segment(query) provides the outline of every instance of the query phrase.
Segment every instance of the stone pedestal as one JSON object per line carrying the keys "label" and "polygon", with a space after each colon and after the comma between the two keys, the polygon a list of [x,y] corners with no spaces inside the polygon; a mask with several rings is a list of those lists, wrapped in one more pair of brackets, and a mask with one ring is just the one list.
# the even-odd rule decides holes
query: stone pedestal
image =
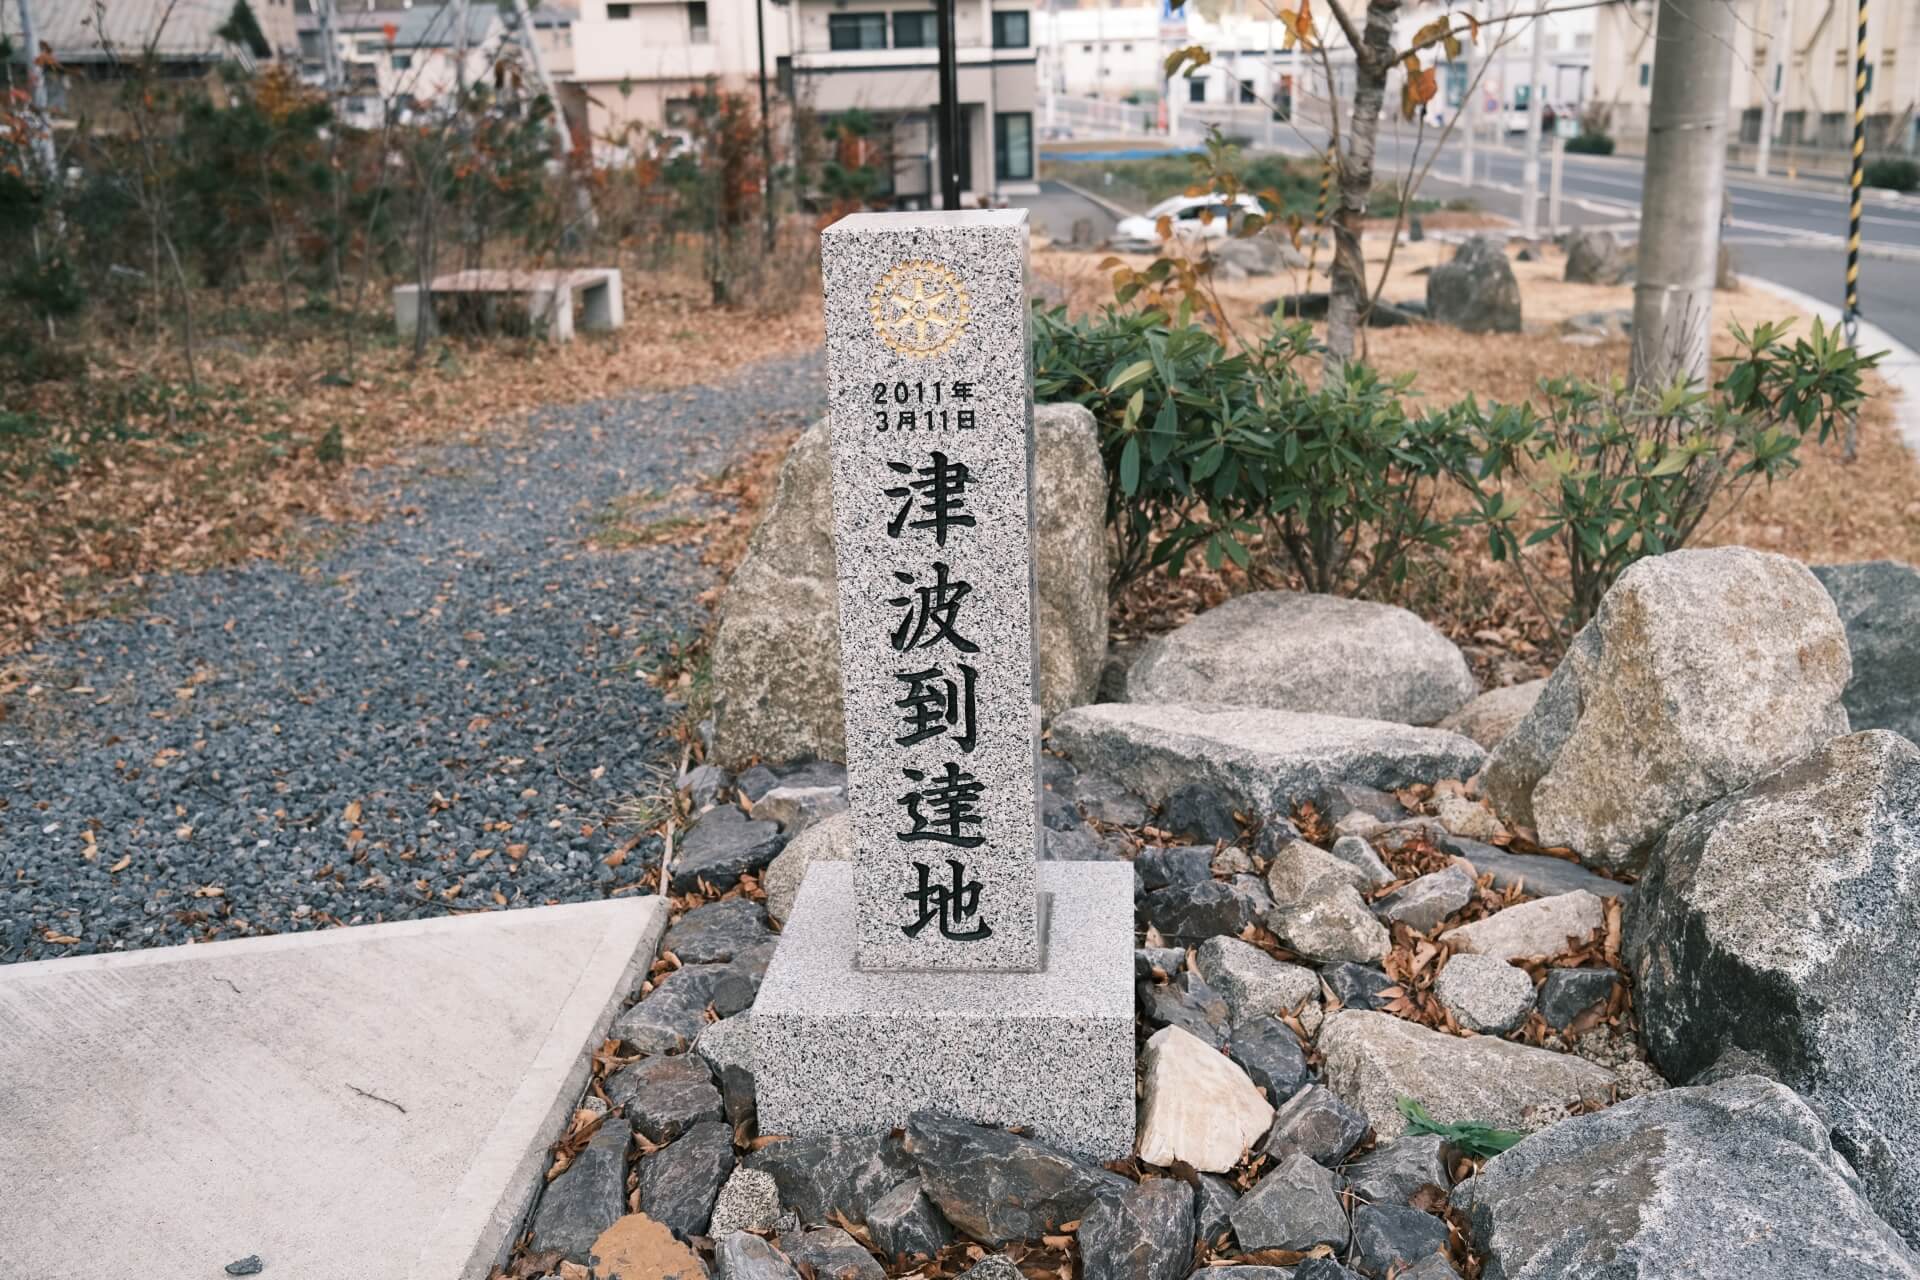
{"label": "stone pedestal", "polygon": [[985,1124],[1025,1126],[1035,1137],[1092,1160],[1121,1159],[1132,1151],[1134,1123],[1133,869],[1122,863],[1038,863],[1036,885],[1051,904],[1043,968],[1033,972],[912,972],[863,970],[858,967],[853,863],[817,863],[809,870],[752,1013],[759,1131],[794,1136],[882,1129],[900,1125],[915,1111],[929,1110]]}

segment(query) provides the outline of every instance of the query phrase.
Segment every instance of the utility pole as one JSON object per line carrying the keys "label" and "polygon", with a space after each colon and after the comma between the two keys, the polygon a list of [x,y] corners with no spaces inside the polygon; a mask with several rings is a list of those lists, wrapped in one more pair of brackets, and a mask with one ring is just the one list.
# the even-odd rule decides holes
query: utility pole
{"label": "utility pole", "polygon": [[1655,50],[1633,320],[1632,382],[1637,386],[1659,387],[1680,376],[1699,384],[1705,382],[1722,204],[1736,10],[1724,0],[1661,0],[1655,30]]}
{"label": "utility pole", "polygon": [[758,43],[760,126],[763,169],[763,214],[764,218],[763,245],[766,251],[771,252],[775,246],[774,173],[769,94],[766,58],[766,31],[764,19],[765,0],[754,0]]}
{"label": "utility pole", "polygon": [[464,104],[467,87],[466,65],[468,54],[468,21],[469,5],[468,0],[457,0],[453,7],[454,33],[454,56],[457,96],[457,104]]}
{"label": "utility pole", "polygon": [[23,50],[26,60],[26,71],[35,129],[33,148],[44,179],[50,186],[57,185],[59,180],[58,163],[52,136],[44,69],[40,63],[40,47],[30,0],[19,0],[18,6],[22,24]]}
{"label": "utility pole", "polygon": [[1273,150],[1275,145],[1275,118],[1278,102],[1278,85],[1275,60],[1274,18],[1270,12],[1266,22],[1266,83],[1267,115],[1265,131],[1265,142],[1268,150]]}
{"label": "utility pole", "polygon": [[1775,0],[1768,45],[1768,60],[1764,87],[1765,101],[1762,124],[1754,170],[1757,176],[1768,176],[1772,140],[1777,127],[1780,99],[1784,86],[1785,53],[1790,40],[1788,0]]}
{"label": "utility pole", "polygon": [[[1479,92],[1475,71],[1477,60],[1477,42],[1469,41],[1465,47],[1466,74],[1458,126],[1464,130],[1461,173],[1462,184],[1469,187],[1473,185],[1475,166],[1474,147],[1477,124]],[[1473,25],[1477,25],[1478,0],[1468,0],[1466,11]]]}
{"label": "utility pole", "polygon": [[961,114],[957,84],[957,58],[955,20],[955,0],[935,0],[935,8],[938,44],[938,144],[940,187],[944,209],[959,210],[962,176],[959,171],[960,158]]}
{"label": "utility pole", "polygon": [[558,153],[563,161],[573,153],[572,139],[557,92],[545,66],[526,0],[514,0],[514,8],[518,22],[519,32],[537,83],[548,98],[552,109],[553,126]]}
{"label": "utility pole", "polygon": [[1537,16],[1531,19],[1531,45],[1529,58],[1528,117],[1522,184],[1523,188],[1522,235],[1531,241],[1538,233],[1538,201],[1540,185],[1540,155],[1544,105],[1542,86],[1544,56],[1542,18]]}

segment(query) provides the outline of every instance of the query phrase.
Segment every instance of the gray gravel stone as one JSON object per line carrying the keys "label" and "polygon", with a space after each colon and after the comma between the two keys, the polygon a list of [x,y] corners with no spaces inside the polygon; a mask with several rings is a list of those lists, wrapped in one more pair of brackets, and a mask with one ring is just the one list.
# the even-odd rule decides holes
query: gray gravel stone
{"label": "gray gravel stone", "polygon": [[1239,834],[1231,801],[1214,788],[1200,783],[1188,783],[1178,787],[1167,795],[1155,824],[1175,837],[1207,843],[1236,840]]}
{"label": "gray gravel stone", "polygon": [[861,1134],[794,1137],[770,1144],[749,1157],[748,1166],[771,1174],[779,1185],[782,1202],[795,1211],[805,1225],[826,1224],[836,1212],[857,1223],[863,1222],[869,1207],[896,1186],[914,1176],[914,1165],[900,1138],[883,1131]]}
{"label": "gray gravel stone", "polygon": [[1368,1128],[1367,1118],[1327,1088],[1316,1084],[1301,1089],[1277,1109],[1273,1124],[1259,1149],[1264,1154],[1279,1162],[1298,1153],[1326,1166],[1338,1165],[1366,1135]]}
{"label": "gray gravel stone", "polygon": [[1910,564],[1882,561],[1810,567],[1832,598],[1847,635],[1854,671],[1842,697],[1854,731],[1880,728],[1897,732],[1911,741],[1920,741],[1920,571]]}
{"label": "gray gravel stone", "polygon": [[1185,969],[1187,953],[1183,947],[1152,947],[1135,949],[1135,975],[1137,980],[1163,981],[1172,978]]}
{"label": "gray gravel stone", "polygon": [[772,769],[764,765],[754,765],[740,772],[736,781],[737,788],[743,793],[749,803],[754,803],[780,783],[779,775]]}
{"label": "gray gravel stone", "polygon": [[784,841],[776,823],[751,820],[737,806],[723,805],[708,811],[694,822],[677,843],[669,882],[674,893],[693,892],[703,883],[722,891],[736,884],[742,874],[762,871],[780,850]]}
{"label": "gray gravel stone", "polygon": [[1350,783],[1335,783],[1325,788],[1312,799],[1327,822],[1337,824],[1354,813],[1365,814],[1384,824],[1398,821],[1406,816],[1406,809],[1394,794],[1377,788]]}
{"label": "gray gravel stone", "polygon": [[1368,888],[1374,888],[1390,882],[1396,878],[1394,874],[1368,841],[1358,836],[1340,836],[1330,850],[1331,855],[1357,868],[1365,874]]}
{"label": "gray gravel stone", "polygon": [[780,1228],[782,1212],[778,1185],[769,1173],[744,1166],[737,1166],[723,1185],[713,1205],[709,1228],[710,1237],[717,1240],[734,1231],[772,1231]]}
{"label": "gray gravel stone", "polygon": [[1087,818],[1112,825],[1138,828],[1148,822],[1148,809],[1144,801],[1113,780],[1094,774],[1081,774],[1072,781],[1071,795]]}
{"label": "gray gravel stone", "polygon": [[1381,970],[1349,962],[1340,962],[1323,966],[1319,971],[1320,978],[1344,1007],[1365,1010],[1376,1009],[1384,1003],[1380,993],[1397,984]]}
{"label": "gray gravel stone", "polygon": [[1602,898],[1624,898],[1631,894],[1633,886],[1597,874],[1575,862],[1545,855],[1518,854],[1468,838],[1444,834],[1435,840],[1440,848],[1469,862],[1476,877],[1491,874],[1494,888],[1503,890],[1516,885],[1537,896],[1552,896],[1582,889]]}
{"label": "gray gravel stone", "polygon": [[1373,903],[1373,910],[1382,920],[1406,924],[1419,933],[1429,932],[1472,900],[1476,883],[1468,873],[1456,864],[1416,878]]}
{"label": "gray gravel stone", "polygon": [[1582,1013],[1610,997],[1620,977],[1612,968],[1550,968],[1537,994],[1538,1007],[1548,1025],[1556,1029],[1564,1029]]}
{"label": "gray gravel stone", "polygon": [[605,1090],[614,1106],[623,1106],[633,1130],[656,1144],[670,1142],[702,1121],[722,1119],[723,1103],[706,1061],[696,1054],[649,1057],[621,1069],[606,1080]]}
{"label": "gray gravel stone", "polygon": [[1191,1260],[1195,1238],[1194,1193],[1188,1185],[1174,1178],[1147,1179],[1112,1198],[1097,1201],[1088,1211],[1077,1232],[1083,1280],[1181,1280]]}
{"label": "gray gravel stone", "polygon": [[1358,1274],[1330,1258],[1314,1257],[1305,1260],[1292,1271],[1293,1280],[1364,1280]]}
{"label": "gray gravel stone", "polygon": [[953,1239],[952,1229],[925,1193],[923,1184],[917,1178],[902,1183],[873,1204],[868,1211],[865,1224],[875,1245],[885,1257],[928,1256],[936,1253]]}
{"label": "gray gravel stone", "polygon": [[1114,1173],[1080,1162],[1058,1149],[1005,1132],[921,1112],[908,1121],[905,1147],[918,1166],[926,1192],[952,1225],[988,1246],[1035,1238],[1069,1221],[1083,1218],[1097,1199],[1119,1195],[1133,1185]]}
{"label": "gray gravel stone", "polygon": [[1352,1224],[1353,1258],[1362,1274],[1385,1277],[1396,1266],[1403,1271],[1424,1258],[1444,1251],[1448,1238],[1447,1227],[1442,1220],[1421,1210],[1401,1205],[1361,1205],[1355,1211]]}
{"label": "gray gravel stone", "polygon": [[1243,876],[1227,881],[1207,880],[1195,883],[1175,884],[1148,894],[1142,905],[1146,918],[1168,941],[1197,942],[1218,934],[1236,935],[1249,924],[1258,922],[1272,906],[1271,898],[1257,877]]}
{"label": "gray gravel stone", "polygon": [[989,1255],[976,1264],[959,1275],[955,1280],[1023,1280],[1024,1274],[1014,1262],[1002,1255]]}
{"label": "gray gravel stone", "polygon": [[1232,1207],[1238,1201],[1238,1194],[1223,1176],[1203,1172],[1198,1177],[1194,1190],[1195,1235],[1197,1240],[1224,1248],[1230,1240]]}
{"label": "gray gravel stone", "polygon": [[1500,1036],[1520,1025],[1535,1004],[1535,986],[1526,972],[1500,959],[1462,953],[1448,958],[1435,983],[1434,994],[1461,1025],[1471,1031]]}
{"label": "gray gravel stone", "polygon": [[819,786],[795,785],[784,781],[754,801],[752,815],[757,820],[775,822],[789,840],[825,819],[849,809],[845,785]]}
{"label": "gray gravel stone", "polygon": [[1201,978],[1189,971],[1182,971],[1167,983],[1141,982],[1136,987],[1143,1018],[1154,1027],[1172,1025],[1181,1027],[1215,1048],[1224,1047],[1229,1035],[1230,1014],[1227,1002]]}
{"label": "gray gravel stone", "polygon": [[1214,850],[1212,845],[1182,845],[1162,847],[1150,846],[1141,850],[1134,860],[1140,883],[1150,892],[1176,884],[1198,884],[1212,879],[1211,866]]}
{"label": "gray gravel stone", "polygon": [[1378,1145],[1341,1168],[1347,1187],[1360,1203],[1404,1207],[1423,1187],[1434,1186],[1445,1192],[1452,1186],[1451,1169],[1457,1153],[1448,1140],[1437,1134],[1406,1135]]}
{"label": "gray gravel stone", "polygon": [[1312,899],[1277,907],[1265,914],[1266,925],[1289,949],[1314,962],[1346,961],[1371,964],[1383,960],[1391,946],[1390,932],[1371,912],[1366,903],[1351,885],[1330,885]]}
{"label": "gray gravel stone", "polygon": [[694,1124],[666,1146],[638,1161],[639,1209],[684,1240],[706,1235],[718,1194],[735,1167],[731,1127],[724,1121],[714,1120]]}
{"label": "gray gravel stone", "polygon": [[1239,1247],[1250,1251],[1274,1248],[1304,1251],[1326,1244],[1339,1251],[1348,1244],[1348,1220],[1338,1197],[1333,1173],[1305,1155],[1297,1153],[1284,1158],[1235,1204],[1230,1216]]}
{"label": "gray gravel stone", "polygon": [[626,1151],[632,1139],[626,1127],[612,1121],[603,1123],[565,1171],[545,1186],[533,1219],[530,1247],[535,1252],[557,1251],[570,1261],[584,1262],[595,1240],[626,1211]]}
{"label": "gray gravel stone", "polygon": [[842,1229],[828,1226],[781,1235],[780,1247],[795,1264],[810,1267],[815,1275],[830,1280],[885,1280],[885,1273],[879,1262]]}
{"label": "gray gravel stone", "polygon": [[739,953],[764,944],[771,939],[765,907],[747,898],[736,898],[699,906],[681,916],[666,933],[661,943],[661,949],[672,953],[684,964],[725,963]]}
{"label": "gray gravel stone", "polygon": [[1244,1021],[1233,1027],[1226,1049],[1229,1056],[1244,1069],[1256,1085],[1266,1090],[1269,1102],[1277,1107],[1293,1096],[1311,1080],[1311,1073],[1303,1048],[1292,1029],[1275,1016],[1261,1016]]}
{"label": "gray gravel stone", "polygon": [[764,1238],[739,1230],[717,1241],[715,1249],[715,1267],[717,1280],[799,1280],[799,1272]]}
{"label": "gray gravel stone", "polygon": [[1202,977],[1227,1001],[1233,1023],[1237,1024],[1266,1014],[1291,1013],[1307,1005],[1317,1004],[1320,991],[1318,979],[1310,969],[1276,960],[1256,946],[1236,938],[1214,937],[1201,944],[1196,953],[1196,965]]}

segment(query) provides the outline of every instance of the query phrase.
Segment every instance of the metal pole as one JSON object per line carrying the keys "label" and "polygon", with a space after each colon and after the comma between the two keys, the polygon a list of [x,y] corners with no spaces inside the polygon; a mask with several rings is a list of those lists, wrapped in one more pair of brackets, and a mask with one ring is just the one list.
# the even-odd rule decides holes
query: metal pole
{"label": "metal pole", "polygon": [[1522,235],[1531,241],[1538,233],[1538,200],[1540,184],[1540,150],[1544,105],[1542,85],[1544,51],[1543,42],[1542,19],[1536,16],[1532,21],[1528,100],[1528,121],[1522,183],[1523,188]]}
{"label": "metal pole", "polygon": [[1869,65],[1868,54],[1868,0],[1857,0],[1857,20],[1853,135],[1850,175],[1849,231],[1847,255],[1844,329],[1849,345],[1855,341],[1859,321],[1858,294],[1859,259],[1863,205],[1863,173]]}
{"label": "metal pole", "polygon": [[775,245],[774,174],[769,93],[766,59],[766,32],[764,18],[765,0],[754,0],[758,43],[759,96],[763,173],[763,243],[766,250],[771,253]]}
{"label": "metal pole", "polygon": [[566,159],[573,152],[573,142],[556,89],[546,69],[526,0],[514,0],[514,7],[518,23],[518,30],[538,84],[549,100],[557,149],[561,159]]}
{"label": "metal pole", "polygon": [[1565,146],[1565,141],[1556,130],[1551,147],[1547,222],[1549,235],[1557,232],[1561,223],[1562,192]]}
{"label": "metal pole", "polygon": [[[1475,162],[1474,149],[1478,118],[1478,102],[1480,95],[1475,73],[1478,56],[1476,42],[1468,42],[1466,49],[1466,77],[1459,124],[1464,131],[1461,173],[1461,182],[1470,188],[1474,181]],[[1478,0],[1468,0],[1467,14],[1477,17]]]}
{"label": "metal pole", "polygon": [[935,7],[939,51],[938,68],[938,109],[940,182],[943,207],[950,210],[959,210],[962,179],[960,172],[960,108],[957,85],[957,61],[954,0],[936,0]]}
{"label": "metal pole", "polygon": [[466,62],[468,54],[468,21],[469,7],[468,0],[458,0],[454,7],[455,39],[454,55],[458,104],[463,106],[467,89]]}
{"label": "metal pole", "polygon": [[1768,176],[1772,141],[1777,126],[1780,98],[1784,85],[1784,55],[1790,39],[1788,0],[1774,0],[1772,28],[1769,34],[1769,54],[1764,91],[1766,96],[1760,137],[1754,170],[1757,176]]}
{"label": "metal pole", "polygon": [[1274,19],[1270,14],[1266,23],[1267,46],[1266,51],[1266,84],[1267,116],[1265,132],[1265,141],[1268,151],[1275,147],[1275,119],[1278,103],[1278,85],[1275,60]]}
{"label": "metal pole", "polygon": [[40,63],[40,48],[30,0],[19,0],[27,78],[34,122],[33,150],[48,185],[56,185],[59,177],[57,159],[52,138],[44,70]]}

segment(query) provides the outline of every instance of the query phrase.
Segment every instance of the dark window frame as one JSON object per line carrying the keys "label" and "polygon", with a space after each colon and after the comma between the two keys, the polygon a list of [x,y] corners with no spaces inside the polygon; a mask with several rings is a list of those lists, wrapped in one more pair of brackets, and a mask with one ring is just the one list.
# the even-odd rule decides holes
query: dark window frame
{"label": "dark window frame", "polygon": [[[937,18],[934,10],[897,10],[892,13],[892,39],[894,49],[938,48]],[[918,25],[918,38],[913,40],[903,39],[902,20],[910,20]]]}
{"label": "dark window frame", "polygon": [[[888,48],[889,24],[887,11],[855,11],[828,14],[829,48],[835,52],[869,51]],[[876,30],[878,34],[878,43],[869,43],[866,37]],[[853,33],[852,42],[843,39],[843,33]]]}
{"label": "dark window frame", "polygon": [[[1032,181],[1035,171],[1033,117],[1031,112],[999,112],[994,116],[994,160],[996,181]],[[1014,120],[1024,121],[1023,167],[1017,171],[1011,163],[1012,151],[1009,135],[1009,125]]]}
{"label": "dark window frame", "polygon": [[[998,49],[1018,49],[1028,47],[1031,43],[1031,22],[1030,11],[1023,9],[993,10],[991,19],[993,48]],[[1011,38],[1014,33],[1011,29],[1017,20],[1019,40]]]}
{"label": "dark window frame", "polygon": [[1204,103],[1206,99],[1205,95],[1206,83],[1204,79],[1197,77],[1188,78],[1188,103]]}

